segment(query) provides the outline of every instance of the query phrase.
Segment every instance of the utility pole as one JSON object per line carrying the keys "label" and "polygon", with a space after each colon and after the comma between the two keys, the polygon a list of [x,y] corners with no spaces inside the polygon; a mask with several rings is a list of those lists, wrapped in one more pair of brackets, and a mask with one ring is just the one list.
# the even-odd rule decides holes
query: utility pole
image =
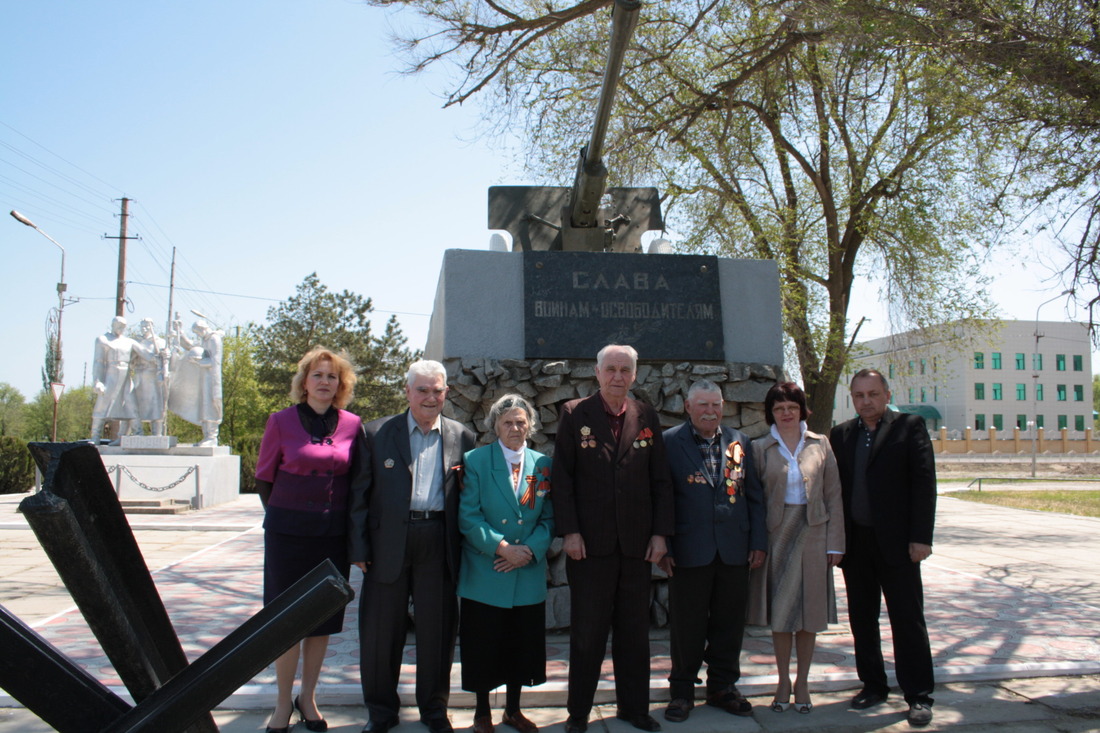
{"label": "utility pole", "polygon": [[125,294],[127,242],[130,239],[140,240],[140,236],[127,237],[127,229],[130,199],[123,197],[121,201],[120,232],[119,236],[115,237],[104,234],[104,239],[119,239],[119,253],[116,295],[116,317],[123,317],[124,313],[126,296]]}

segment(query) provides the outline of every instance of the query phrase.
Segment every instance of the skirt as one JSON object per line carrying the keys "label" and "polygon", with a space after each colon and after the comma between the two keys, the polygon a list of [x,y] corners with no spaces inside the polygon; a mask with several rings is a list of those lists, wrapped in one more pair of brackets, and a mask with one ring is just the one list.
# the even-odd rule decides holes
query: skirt
{"label": "skirt", "polygon": [[[301,536],[278,533],[269,530],[265,532],[264,555],[264,605],[268,604],[327,558],[331,560],[343,577],[348,580],[350,570],[345,535],[331,536]],[[307,636],[324,636],[339,633],[343,629],[344,611],[343,607],[316,628]]]}
{"label": "skirt", "polygon": [[461,598],[460,637],[461,681],[463,690],[471,692],[487,692],[505,684],[529,686],[543,684],[546,680],[545,603],[503,608],[489,605],[465,598]]}
{"label": "skirt", "polygon": [[827,525],[809,526],[806,522],[806,505],[785,505],[782,522],[777,530],[769,535],[769,548],[765,564],[751,573],[748,624],[770,627],[773,632],[794,632],[803,631],[817,633],[825,630],[829,623],[838,623],[832,569],[828,564],[826,543]]}

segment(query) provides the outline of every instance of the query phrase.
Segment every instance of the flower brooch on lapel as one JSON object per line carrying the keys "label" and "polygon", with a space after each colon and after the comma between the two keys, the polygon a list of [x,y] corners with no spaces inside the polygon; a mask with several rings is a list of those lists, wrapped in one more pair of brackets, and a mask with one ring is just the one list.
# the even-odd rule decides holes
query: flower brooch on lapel
{"label": "flower brooch on lapel", "polygon": [[739,441],[732,441],[725,452],[726,460],[723,473],[726,492],[729,497],[729,503],[736,503],[738,490],[743,483],[744,471],[744,451]]}
{"label": "flower brooch on lapel", "polygon": [[647,427],[641,430],[633,443],[633,447],[636,449],[644,448],[653,445],[653,434],[651,429]]}
{"label": "flower brooch on lapel", "polygon": [[536,497],[540,498],[545,496],[550,491],[550,469],[545,466],[538,468],[537,474],[532,474],[525,477],[527,485],[524,493],[519,502],[528,508],[534,509]]}

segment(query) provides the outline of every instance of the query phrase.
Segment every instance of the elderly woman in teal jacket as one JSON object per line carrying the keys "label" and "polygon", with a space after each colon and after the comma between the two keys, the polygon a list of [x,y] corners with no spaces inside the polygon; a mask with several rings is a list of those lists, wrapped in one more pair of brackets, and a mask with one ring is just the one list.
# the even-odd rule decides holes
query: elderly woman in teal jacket
{"label": "elderly woman in teal jacket", "polygon": [[501,723],[524,733],[536,733],[538,727],[522,714],[519,702],[522,687],[545,683],[545,644],[546,554],[554,534],[551,504],[549,500],[551,460],[546,456],[525,446],[534,429],[535,413],[531,404],[521,396],[510,393],[495,402],[485,423],[497,440],[466,454],[459,520],[463,542],[458,594],[461,600],[461,664],[463,689],[477,694],[473,733],[492,733],[494,729],[489,703],[489,691],[506,684],[506,703]]}

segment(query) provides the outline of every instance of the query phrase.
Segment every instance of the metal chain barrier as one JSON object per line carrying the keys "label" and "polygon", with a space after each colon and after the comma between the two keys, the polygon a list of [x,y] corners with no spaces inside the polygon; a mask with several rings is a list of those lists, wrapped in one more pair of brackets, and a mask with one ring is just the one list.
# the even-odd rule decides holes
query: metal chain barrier
{"label": "metal chain barrier", "polygon": [[194,465],[188,468],[181,476],[171,483],[161,487],[151,487],[139,480],[125,465],[117,464],[117,466],[127,477],[141,488],[147,491],[156,492],[161,492],[169,490],[177,486],[195,472],[198,466]]}

